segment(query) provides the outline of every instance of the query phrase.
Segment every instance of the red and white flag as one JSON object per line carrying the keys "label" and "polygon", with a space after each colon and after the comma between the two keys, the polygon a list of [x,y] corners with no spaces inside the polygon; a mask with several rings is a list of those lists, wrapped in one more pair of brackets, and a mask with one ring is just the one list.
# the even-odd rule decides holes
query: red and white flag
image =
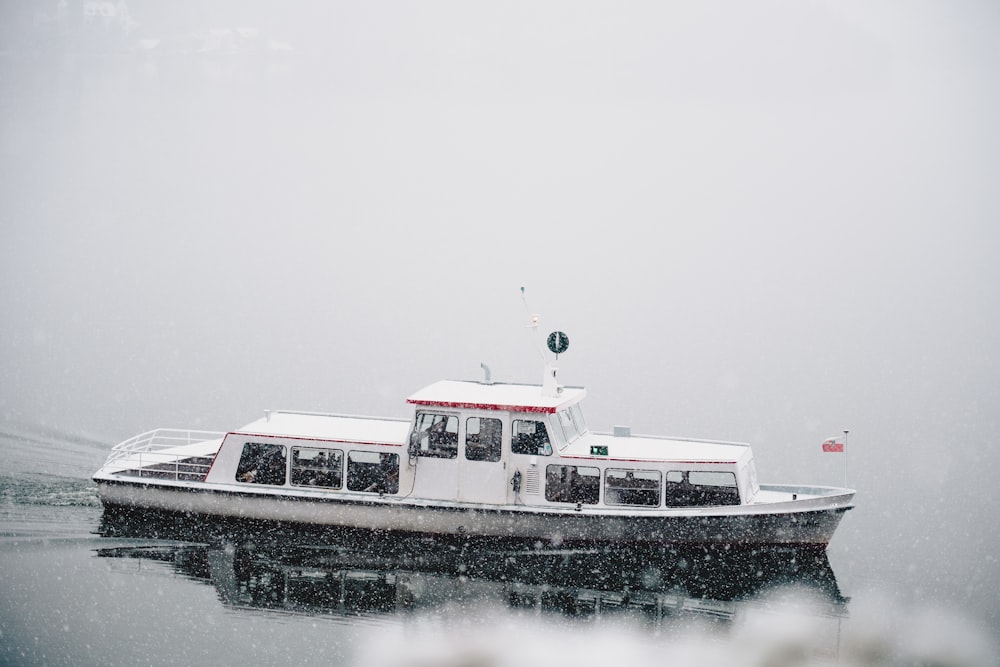
{"label": "red and white flag", "polygon": [[823,452],[832,453],[840,453],[844,451],[844,444],[842,436],[828,439],[822,443],[822,448]]}

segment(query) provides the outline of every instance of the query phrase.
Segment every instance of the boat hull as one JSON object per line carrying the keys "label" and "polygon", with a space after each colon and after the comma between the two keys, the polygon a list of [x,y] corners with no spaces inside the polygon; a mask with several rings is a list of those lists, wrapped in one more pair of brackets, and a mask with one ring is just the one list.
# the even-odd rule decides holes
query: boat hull
{"label": "boat hull", "polygon": [[537,541],[558,545],[606,543],[635,544],[774,546],[826,547],[845,512],[851,508],[849,496],[784,503],[780,506],[752,505],[721,508],[690,508],[642,513],[617,513],[590,509],[474,505],[372,496],[357,499],[271,493],[237,487],[219,488],[206,484],[95,477],[101,502],[108,508],[155,510],[186,514],[299,524],[316,527],[334,527],[469,538],[494,538]]}

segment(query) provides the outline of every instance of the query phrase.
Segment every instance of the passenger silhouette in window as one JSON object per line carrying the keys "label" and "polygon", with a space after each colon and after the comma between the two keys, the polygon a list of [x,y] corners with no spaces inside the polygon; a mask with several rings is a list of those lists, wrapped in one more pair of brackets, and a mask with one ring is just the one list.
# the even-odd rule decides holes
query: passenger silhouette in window
{"label": "passenger silhouette in window", "polygon": [[265,443],[246,443],[237,470],[237,481],[273,485],[284,485],[286,477],[286,455],[284,446]]}

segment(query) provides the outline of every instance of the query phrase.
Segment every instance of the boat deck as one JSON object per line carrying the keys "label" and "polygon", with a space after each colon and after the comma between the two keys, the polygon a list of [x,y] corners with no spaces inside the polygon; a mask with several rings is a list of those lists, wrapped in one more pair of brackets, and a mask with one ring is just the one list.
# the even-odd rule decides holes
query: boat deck
{"label": "boat deck", "polygon": [[106,473],[129,476],[150,477],[188,481],[200,481],[204,478],[221,446],[225,434],[218,432],[180,430],[176,429],[156,429],[127,440],[114,447],[111,454],[101,470]]}

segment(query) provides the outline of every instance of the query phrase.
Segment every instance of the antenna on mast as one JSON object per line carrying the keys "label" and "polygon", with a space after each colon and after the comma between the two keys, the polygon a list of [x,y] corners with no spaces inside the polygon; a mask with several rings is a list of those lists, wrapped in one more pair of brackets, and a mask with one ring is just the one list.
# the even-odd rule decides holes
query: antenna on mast
{"label": "antenna on mast", "polygon": [[[558,369],[555,365],[547,362],[538,335],[538,327],[539,315],[530,313],[525,296],[525,289],[522,285],[521,290],[522,298],[529,321],[528,327],[534,330],[538,350],[544,366],[544,372],[542,390],[544,396],[556,397],[561,394],[563,387],[557,383],[556,376]],[[547,347],[555,356],[557,361],[559,354],[565,352],[568,348],[569,343],[568,336],[561,331],[554,331],[547,337]]]}
{"label": "antenna on mast", "polygon": [[529,322],[526,326],[534,331],[536,346],[543,363],[545,362],[544,352],[541,346],[540,340],[538,337],[538,332],[539,314],[532,314],[527,303],[525,293],[525,287],[521,286],[520,288],[522,300]]}

